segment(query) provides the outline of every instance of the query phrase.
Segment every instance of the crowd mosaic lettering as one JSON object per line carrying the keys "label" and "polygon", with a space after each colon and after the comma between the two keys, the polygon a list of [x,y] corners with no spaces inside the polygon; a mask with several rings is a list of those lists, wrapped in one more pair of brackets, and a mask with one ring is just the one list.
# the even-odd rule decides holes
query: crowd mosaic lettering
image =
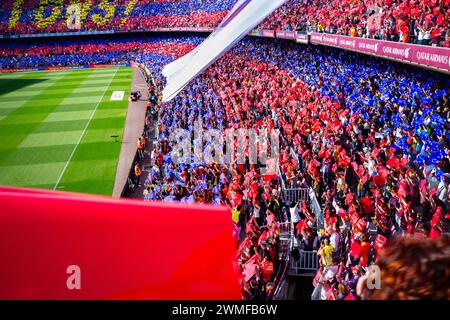
{"label": "crowd mosaic lettering", "polygon": [[76,0],[67,1],[61,0],[40,0],[38,7],[31,12],[24,8],[24,0],[14,0],[12,5],[11,12],[8,22],[8,29],[13,30],[18,24],[24,15],[29,15],[31,18],[31,23],[36,25],[39,29],[43,29],[61,22],[71,30],[78,30],[84,27],[90,20],[98,27],[106,25],[116,17],[120,17],[120,25],[127,23],[129,17],[135,8],[138,0],[130,0],[119,6],[113,0],[106,0],[96,1],[90,0],[81,2]]}

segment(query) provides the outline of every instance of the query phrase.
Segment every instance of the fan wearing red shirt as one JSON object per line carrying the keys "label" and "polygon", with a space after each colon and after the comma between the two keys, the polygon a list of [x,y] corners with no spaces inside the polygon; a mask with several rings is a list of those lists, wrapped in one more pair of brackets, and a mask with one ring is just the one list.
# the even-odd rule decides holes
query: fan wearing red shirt
{"label": "fan wearing red shirt", "polygon": [[263,277],[263,278],[266,283],[269,282],[271,282],[273,277],[274,271],[274,267],[273,262],[270,261],[267,256],[266,256],[262,262],[261,260],[260,267],[262,271]]}

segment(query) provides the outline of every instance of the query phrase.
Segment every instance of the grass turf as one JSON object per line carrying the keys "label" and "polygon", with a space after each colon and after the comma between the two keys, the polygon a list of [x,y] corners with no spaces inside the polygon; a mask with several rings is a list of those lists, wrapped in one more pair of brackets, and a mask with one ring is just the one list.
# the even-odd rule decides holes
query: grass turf
{"label": "grass turf", "polygon": [[[132,69],[122,67],[103,69],[87,69],[62,71],[7,74],[0,75],[0,185],[7,185],[51,189],[108,195],[112,193],[121,143],[115,142],[111,135],[116,134],[122,136],[132,78]],[[110,101],[113,91],[125,91],[124,101]]]}

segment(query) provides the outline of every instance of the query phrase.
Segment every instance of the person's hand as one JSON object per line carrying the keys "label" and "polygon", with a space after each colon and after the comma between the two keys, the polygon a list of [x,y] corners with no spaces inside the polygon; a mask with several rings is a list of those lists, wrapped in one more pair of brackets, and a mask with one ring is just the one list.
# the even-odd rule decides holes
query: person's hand
{"label": "person's hand", "polygon": [[361,298],[365,297],[364,296],[364,292],[366,289],[368,277],[368,275],[364,275],[358,279],[358,282],[356,288],[356,295]]}

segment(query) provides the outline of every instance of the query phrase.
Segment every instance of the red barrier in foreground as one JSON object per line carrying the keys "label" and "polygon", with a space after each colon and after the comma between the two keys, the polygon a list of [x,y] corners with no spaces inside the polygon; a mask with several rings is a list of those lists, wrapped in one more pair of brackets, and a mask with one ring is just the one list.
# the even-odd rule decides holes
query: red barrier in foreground
{"label": "red barrier in foreground", "polygon": [[[0,299],[240,299],[240,292],[235,263],[235,247],[232,237],[231,215],[228,209],[220,207],[154,204],[130,200],[121,200],[89,195],[0,187]],[[74,265],[79,267],[79,274],[77,269],[69,269]],[[76,288],[78,283],[82,289]]]}

